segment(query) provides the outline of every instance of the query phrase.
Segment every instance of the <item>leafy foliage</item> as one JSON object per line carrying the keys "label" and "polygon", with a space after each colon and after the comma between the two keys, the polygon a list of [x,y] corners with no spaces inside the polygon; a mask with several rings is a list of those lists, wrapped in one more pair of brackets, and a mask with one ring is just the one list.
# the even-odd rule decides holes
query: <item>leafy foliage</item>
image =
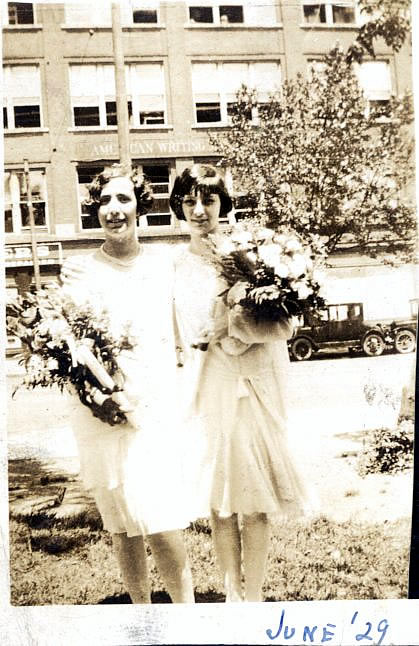
{"label": "leafy foliage", "polygon": [[399,52],[411,30],[410,12],[411,0],[359,0],[359,4],[361,15],[367,20],[360,28],[355,41],[348,51],[347,56],[350,61],[355,60],[360,63],[365,54],[375,57],[374,45],[374,41],[380,38],[384,40],[387,46],[391,47],[394,51]]}
{"label": "leafy foliage", "polygon": [[413,447],[414,435],[413,420],[403,419],[395,429],[382,428],[371,431],[365,442],[364,449],[359,458],[358,469],[360,475],[364,476],[369,473],[392,473],[404,470],[412,467],[413,459]]}
{"label": "leafy foliage", "polygon": [[[222,163],[230,166],[237,186],[247,193],[250,213],[271,227],[289,226],[304,238],[317,234],[323,238],[329,253],[342,243],[375,257],[379,252],[408,257],[412,253],[415,237],[415,215],[413,206],[403,192],[413,177],[413,144],[409,129],[413,117],[411,95],[391,98],[383,113],[368,104],[359,85],[354,68],[347,62],[345,53],[337,46],[324,59],[324,70],[313,70],[309,79],[297,74],[297,79],[284,82],[280,91],[273,94],[267,103],[259,104],[255,91],[244,86],[239,90],[232,116],[232,126],[223,132],[210,135],[211,142],[222,157]],[[251,111],[258,118],[248,119]]]}

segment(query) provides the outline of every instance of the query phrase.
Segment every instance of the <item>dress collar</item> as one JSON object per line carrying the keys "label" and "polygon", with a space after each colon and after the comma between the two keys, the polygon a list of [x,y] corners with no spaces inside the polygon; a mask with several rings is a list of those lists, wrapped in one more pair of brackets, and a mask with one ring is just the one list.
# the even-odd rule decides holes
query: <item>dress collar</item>
{"label": "dress collar", "polygon": [[102,244],[99,249],[100,252],[104,258],[108,261],[118,265],[128,267],[134,265],[138,260],[142,253],[142,248],[140,247],[137,255],[132,258],[128,259],[124,259],[115,257],[108,254],[104,249],[104,244]]}

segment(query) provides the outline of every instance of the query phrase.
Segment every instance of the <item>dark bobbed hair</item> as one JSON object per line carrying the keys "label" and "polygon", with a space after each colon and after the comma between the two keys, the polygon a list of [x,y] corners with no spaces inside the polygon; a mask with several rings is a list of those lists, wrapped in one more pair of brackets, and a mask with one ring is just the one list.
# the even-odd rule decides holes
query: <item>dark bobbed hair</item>
{"label": "dark bobbed hair", "polygon": [[182,206],[184,195],[201,193],[204,197],[214,193],[219,194],[221,205],[220,212],[220,216],[224,216],[232,210],[232,200],[225,185],[224,180],[219,172],[214,166],[202,164],[203,165],[196,164],[191,167],[184,170],[181,175],[176,178],[169,200],[170,206],[179,220],[185,220]]}
{"label": "dark bobbed hair", "polygon": [[100,173],[96,175],[88,186],[89,198],[84,203],[91,214],[97,215],[100,203],[100,196],[103,188],[111,179],[119,177],[126,177],[132,181],[137,204],[137,215],[141,215],[145,214],[151,209],[153,202],[153,195],[151,185],[144,177],[140,169],[137,167],[127,170],[120,164],[115,163],[111,166],[107,167]]}

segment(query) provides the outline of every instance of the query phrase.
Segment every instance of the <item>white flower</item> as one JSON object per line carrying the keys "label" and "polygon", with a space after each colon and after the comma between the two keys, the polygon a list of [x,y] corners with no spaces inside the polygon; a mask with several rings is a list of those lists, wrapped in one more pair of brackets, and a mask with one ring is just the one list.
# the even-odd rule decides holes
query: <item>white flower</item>
{"label": "white flower", "polygon": [[290,274],[292,277],[297,278],[299,277],[307,271],[307,266],[305,257],[301,254],[295,254],[292,259],[290,259],[288,263]]}
{"label": "white flower", "polygon": [[231,240],[241,246],[247,247],[253,240],[252,234],[248,231],[241,229],[234,229],[231,234]]}
{"label": "white flower", "polygon": [[290,273],[289,268],[285,263],[280,261],[281,262],[276,263],[274,267],[274,271],[277,276],[281,278],[288,278]]}
{"label": "white flower", "polygon": [[267,243],[272,242],[274,234],[274,230],[264,227],[262,228],[257,230],[256,237],[256,238],[258,242]]}
{"label": "white flower", "polygon": [[37,354],[33,354],[29,359],[27,365],[27,367],[28,371],[35,372],[39,372],[43,370],[44,368],[44,362],[42,358],[38,355]]}
{"label": "white flower", "polygon": [[235,251],[236,247],[233,243],[229,238],[225,238],[221,240],[221,241],[217,246],[216,248],[218,253],[222,254],[223,255],[227,255],[234,251]]}
{"label": "white flower", "polygon": [[313,294],[313,290],[305,283],[301,281],[297,281],[292,284],[292,288],[297,291],[299,300],[303,300],[307,299],[309,295]]}
{"label": "white flower", "polygon": [[285,251],[288,253],[294,253],[300,251],[301,251],[302,248],[300,242],[296,239],[291,238],[286,242],[285,247]]}
{"label": "white flower", "polygon": [[264,263],[270,267],[275,267],[280,261],[280,250],[278,246],[274,244],[267,244],[259,247],[258,250],[259,256]]}
{"label": "white flower", "polygon": [[47,362],[47,367],[50,371],[58,369],[58,367],[59,365],[57,360],[53,358],[49,358]]}
{"label": "white flower", "polygon": [[283,234],[276,233],[273,237],[273,242],[283,246],[284,248],[287,242],[287,237]]}
{"label": "white flower", "polygon": [[246,254],[247,257],[251,262],[255,263],[257,260],[257,255],[256,253],[252,251],[248,251]]}
{"label": "white flower", "polygon": [[40,335],[45,336],[49,335],[53,337],[55,336],[59,336],[69,333],[69,328],[67,323],[64,319],[52,318],[50,319],[46,319],[40,323],[38,327],[38,331]]}

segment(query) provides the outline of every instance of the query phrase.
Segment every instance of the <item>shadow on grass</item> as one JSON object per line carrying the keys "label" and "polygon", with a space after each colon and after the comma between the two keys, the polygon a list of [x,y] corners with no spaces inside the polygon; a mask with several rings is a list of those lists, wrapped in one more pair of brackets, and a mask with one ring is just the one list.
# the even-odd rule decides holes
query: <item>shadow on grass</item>
{"label": "shadow on grass", "polygon": [[88,526],[92,529],[102,529],[101,521],[92,498],[86,493],[77,477],[71,469],[67,472],[66,465],[55,464],[54,460],[46,461],[32,458],[10,459],[8,465],[9,495],[9,506],[10,516],[28,524],[33,528],[49,527],[59,525],[68,528],[72,527]]}
{"label": "shadow on grass", "polygon": [[[214,591],[209,591],[205,592],[195,592],[195,603],[221,603],[225,602],[225,595]],[[131,604],[131,600],[128,594],[122,594],[109,596],[98,602],[98,605],[121,604]],[[151,598],[152,604],[168,604],[172,603],[169,594],[162,590],[152,591]]]}

